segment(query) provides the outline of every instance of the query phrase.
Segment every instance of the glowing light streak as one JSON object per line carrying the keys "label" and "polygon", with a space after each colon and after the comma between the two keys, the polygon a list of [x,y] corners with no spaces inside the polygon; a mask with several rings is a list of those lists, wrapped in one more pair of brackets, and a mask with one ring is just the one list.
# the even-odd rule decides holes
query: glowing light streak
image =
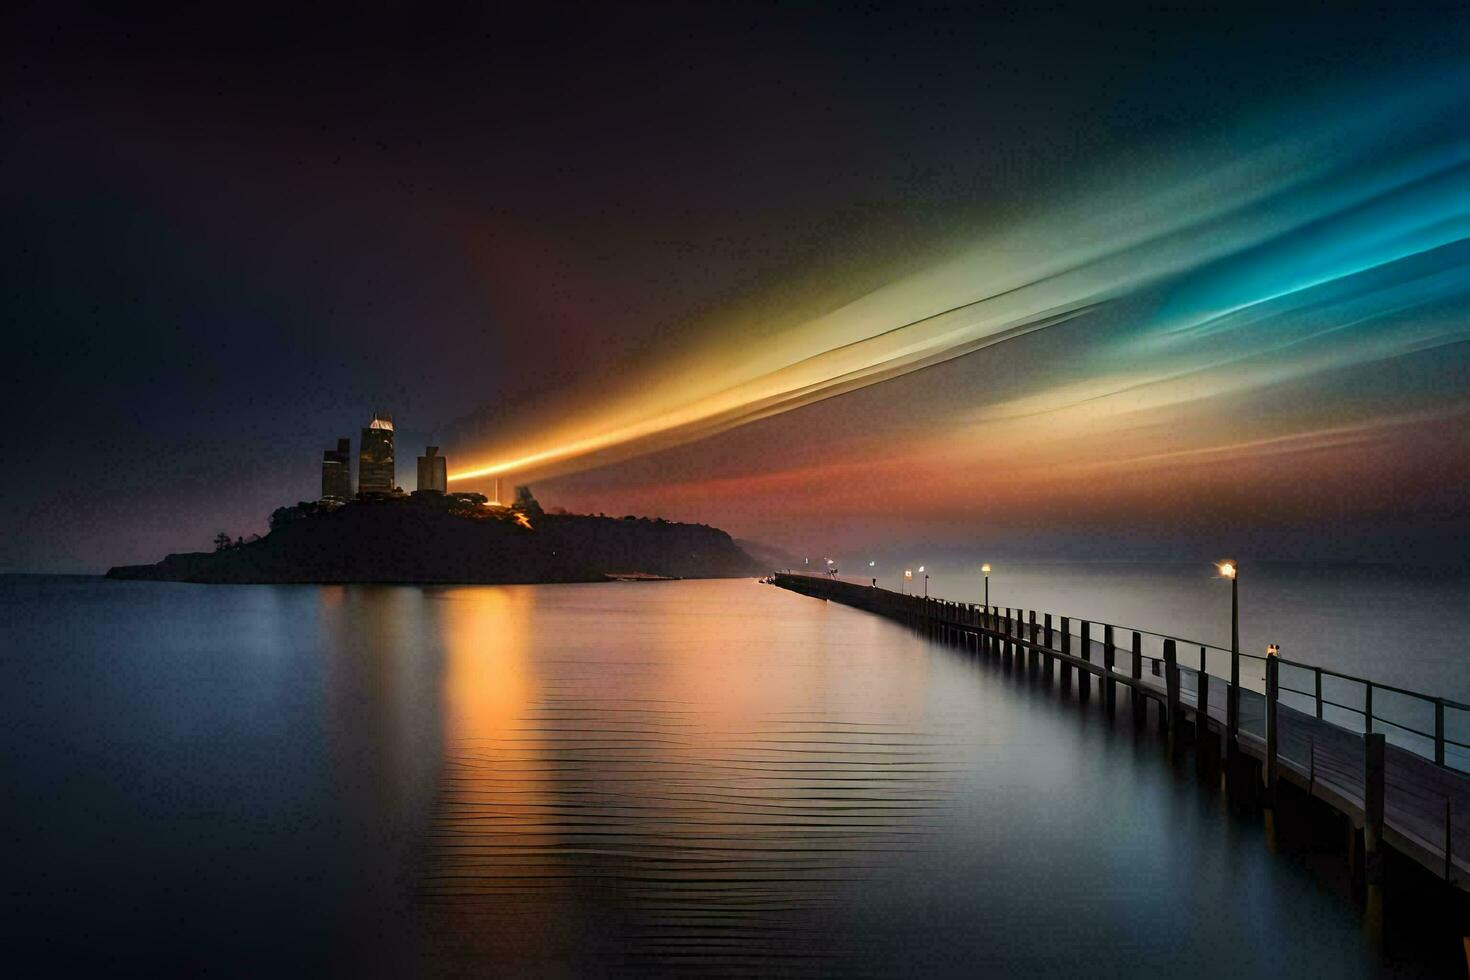
{"label": "glowing light streak", "polygon": [[[1454,100],[1438,90],[1362,105],[1349,124],[1266,143],[1250,154],[1236,152],[1214,167],[1162,165],[1127,185],[1091,189],[1027,221],[993,232],[967,254],[881,288],[820,317],[779,330],[755,330],[761,342],[723,335],[630,381],[628,394],[606,400],[595,412],[539,428],[540,443],[449,475],[453,482],[499,475],[562,472],[688,441],[905,374],[1107,309],[1118,300],[1180,275],[1194,277],[1114,345],[1118,364],[1098,363],[1088,378],[1054,380],[1047,390],[989,407],[977,422],[1040,415],[1090,402],[1114,412],[1192,400],[1233,388],[1258,386],[1433,344],[1459,342],[1464,328],[1427,327],[1376,337],[1354,328],[1382,314],[1467,289],[1460,272],[1374,291],[1362,310],[1351,308],[1366,275],[1470,237],[1470,145],[1462,139],[1417,143],[1386,161],[1372,162],[1372,153],[1431,122]],[[1343,306],[1336,322],[1269,335],[1258,326],[1325,298]],[[1329,350],[1317,348],[1286,358],[1269,356],[1334,332],[1352,335]]]}

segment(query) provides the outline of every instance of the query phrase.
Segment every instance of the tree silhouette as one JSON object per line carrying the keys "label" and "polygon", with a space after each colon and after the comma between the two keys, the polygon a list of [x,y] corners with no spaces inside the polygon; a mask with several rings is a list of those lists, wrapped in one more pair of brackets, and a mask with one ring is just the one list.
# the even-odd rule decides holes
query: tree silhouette
{"label": "tree silhouette", "polygon": [[215,552],[221,552],[230,548],[232,544],[232,542],[227,532],[219,531],[214,538]]}

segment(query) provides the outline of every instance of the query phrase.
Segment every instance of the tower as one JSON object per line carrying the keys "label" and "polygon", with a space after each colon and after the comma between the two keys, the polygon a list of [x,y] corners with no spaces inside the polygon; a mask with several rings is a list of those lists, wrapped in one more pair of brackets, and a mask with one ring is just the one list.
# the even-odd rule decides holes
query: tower
{"label": "tower", "polygon": [[376,411],[369,426],[361,430],[358,484],[359,494],[392,494],[395,483],[394,446],[394,429],[391,415]]}
{"label": "tower", "polygon": [[425,455],[417,457],[417,491],[424,492],[447,493],[447,465],[446,458],[438,454],[438,446],[427,446]]}
{"label": "tower", "polygon": [[350,438],[338,438],[336,449],[325,450],[323,454],[321,480],[321,500],[346,501],[351,500],[352,490],[350,454]]}

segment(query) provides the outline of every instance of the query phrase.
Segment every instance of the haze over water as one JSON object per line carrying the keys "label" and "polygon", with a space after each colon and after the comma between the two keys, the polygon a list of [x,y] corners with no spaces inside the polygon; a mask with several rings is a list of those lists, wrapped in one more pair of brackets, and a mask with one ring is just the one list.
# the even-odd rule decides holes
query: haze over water
{"label": "haze over water", "polygon": [[0,580],[6,799],[5,838],[13,847],[7,912],[27,961],[58,967],[79,960],[134,972],[630,974],[1135,973],[1142,964],[1163,973],[1363,976],[1444,966],[1408,922],[1391,923],[1386,949],[1371,945],[1332,860],[1269,852],[1258,825],[1162,762],[1160,747],[990,661],[978,661],[867,614],[744,581],[509,587],[220,587],[25,578]]}

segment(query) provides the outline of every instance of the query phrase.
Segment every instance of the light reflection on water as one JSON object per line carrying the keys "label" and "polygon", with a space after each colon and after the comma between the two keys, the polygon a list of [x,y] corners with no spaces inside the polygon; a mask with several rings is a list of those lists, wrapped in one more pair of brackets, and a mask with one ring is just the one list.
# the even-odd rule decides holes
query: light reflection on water
{"label": "light reflection on water", "polygon": [[868,615],[743,581],[478,588],[269,588],[11,580],[1,583],[6,751],[7,839],[18,843],[11,914],[48,956],[93,955],[152,972],[580,975],[610,973],[944,974],[1193,972],[1349,976],[1425,969],[1426,942],[1398,941],[1385,964],[1364,936],[1355,907],[1311,860],[1269,855],[1258,826],[1162,763],[1157,746],[995,664],[975,661]]}
{"label": "light reflection on water", "polygon": [[[750,609],[769,604],[769,593],[743,583],[689,583],[676,586],[504,590],[504,598],[485,602],[483,589],[444,594],[447,645],[445,775],[430,834],[433,848],[423,890],[439,948],[527,965],[555,959],[580,971],[608,965],[643,970],[684,961],[778,970],[790,962],[825,962],[841,952],[816,925],[848,900],[852,883],[871,880],[935,825],[946,802],[949,751],[931,728],[927,663],[910,636],[895,659],[860,651],[844,666],[821,617],[796,626]],[[528,610],[542,612],[549,592],[567,628],[532,630]],[[848,627],[871,637],[874,624],[852,617]]]}

